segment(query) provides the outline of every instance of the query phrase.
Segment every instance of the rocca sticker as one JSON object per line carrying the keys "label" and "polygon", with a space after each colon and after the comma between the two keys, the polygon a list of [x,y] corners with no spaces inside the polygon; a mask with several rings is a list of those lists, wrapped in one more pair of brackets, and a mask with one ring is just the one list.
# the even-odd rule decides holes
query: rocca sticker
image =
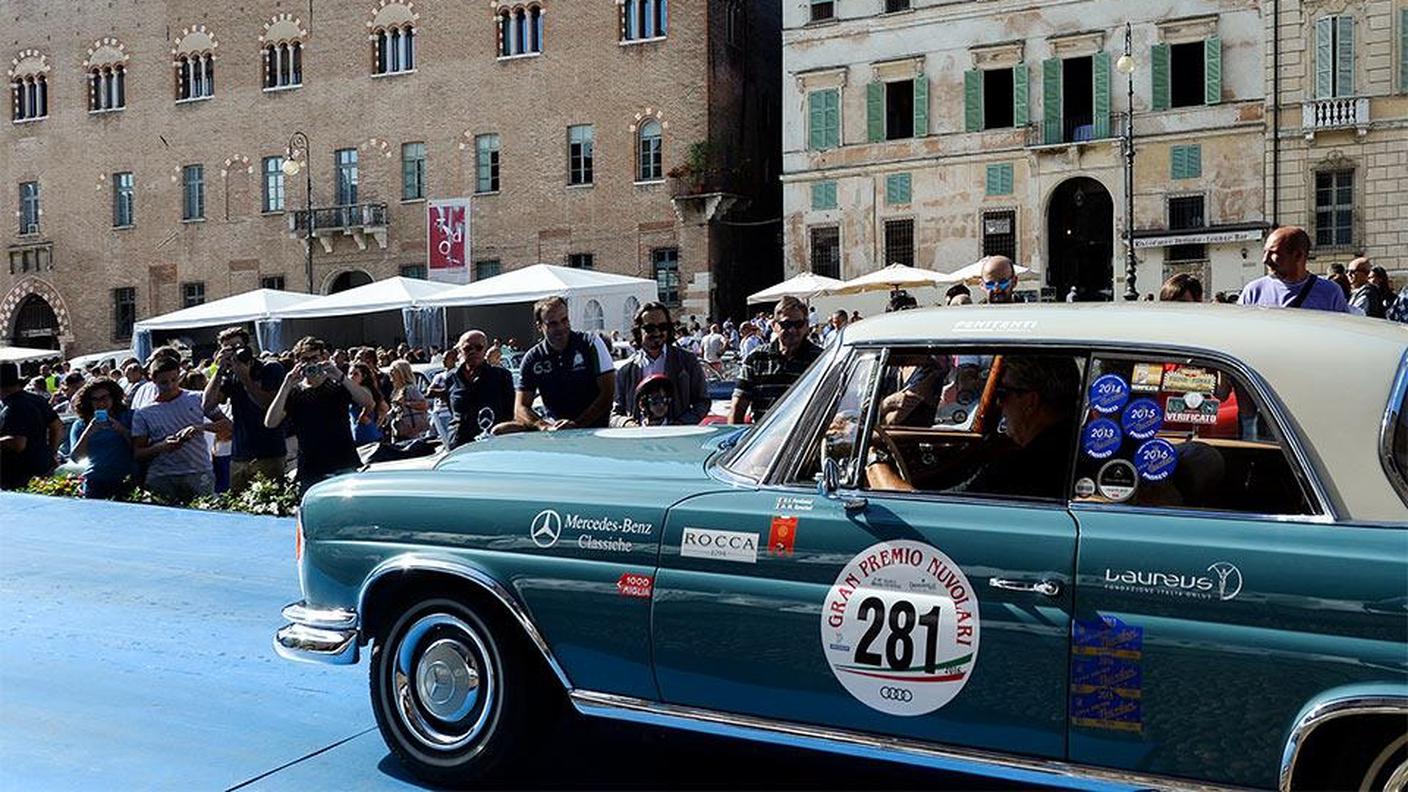
{"label": "rocca sticker", "polygon": [[979,645],[979,609],[975,591],[957,564],[937,548],[920,542],[903,540],[875,544],[848,561],[829,590],[820,621],[822,646],[834,676],[851,695],[864,704],[881,712],[902,716],[921,716],[943,707],[959,694],[975,666]]}

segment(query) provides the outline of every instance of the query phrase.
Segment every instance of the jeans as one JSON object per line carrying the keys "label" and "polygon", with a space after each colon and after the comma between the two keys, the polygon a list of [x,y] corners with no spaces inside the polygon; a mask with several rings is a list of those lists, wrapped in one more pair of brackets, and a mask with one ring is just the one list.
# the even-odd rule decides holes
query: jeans
{"label": "jeans", "polygon": [[195,497],[212,495],[214,491],[213,471],[205,471],[200,473],[154,476],[149,475],[146,482],[146,488],[155,495],[165,500],[186,504]]}

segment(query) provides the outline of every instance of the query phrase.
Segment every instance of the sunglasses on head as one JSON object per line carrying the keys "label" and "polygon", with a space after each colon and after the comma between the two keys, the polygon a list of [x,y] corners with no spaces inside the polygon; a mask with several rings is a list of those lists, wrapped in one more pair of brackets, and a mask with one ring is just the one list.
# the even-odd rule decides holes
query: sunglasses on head
{"label": "sunglasses on head", "polygon": [[1011,278],[1008,278],[997,281],[992,281],[984,280],[982,283],[983,288],[988,292],[1004,291],[1011,287],[1013,282]]}
{"label": "sunglasses on head", "polygon": [[805,328],[807,325],[807,320],[803,319],[794,319],[792,320],[775,320],[777,325],[784,330],[793,330]]}

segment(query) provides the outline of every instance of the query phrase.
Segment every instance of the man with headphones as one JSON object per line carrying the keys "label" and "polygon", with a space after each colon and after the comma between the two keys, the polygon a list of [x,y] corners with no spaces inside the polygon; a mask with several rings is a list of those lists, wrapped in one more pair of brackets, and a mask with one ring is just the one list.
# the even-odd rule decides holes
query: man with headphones
{"label": "man with headphones", "polygon": [[666,376],[672,385],[674,415],[670,416],[672,424],[697,424],[709,413],[710,405],[705,377],[698,357],[675,343],[674,323],[667,307],[660,302],[649,302],[642,306],[634,317],[632,336],[637,352],[617,370],[615,396],[611,419],[611,426],[635,426],[633,396],[639,383],[647,377],[658,374]]}

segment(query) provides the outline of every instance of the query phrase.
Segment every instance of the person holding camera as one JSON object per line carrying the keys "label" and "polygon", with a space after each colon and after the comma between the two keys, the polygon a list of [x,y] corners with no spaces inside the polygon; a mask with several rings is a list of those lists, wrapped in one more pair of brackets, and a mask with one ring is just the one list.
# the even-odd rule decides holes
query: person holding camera
{"label": "person holding camera", "polygon": [[297,478],[300,496],[312,485],[327,478],[356,469],[361,464],[347,416],[352,403],[366,409],[374,404],[373,395],[330,362],[328,346],[320,339],[310,336],[302,339],[294,346],[293,352],[296,363],[287,375],[265,414],[264,425],[270,429],[280,426],[287,416],[298,443]]}
{"label": "person holding camera", "polygon": [[73,398],[72,407],[79,418],[71,427],[71,458],[87,460],[83,475],[83,494],[86,498],[109,499],[123,495],[130,489],[137,467],[133,454],[131,429],[134,413],[127,408],[120,385],[110,378],[98,378],[83,386]]}
{"label": "person holding camera", "polygon": [[231,452],[230,491],[239,494],[256,478],[261,476],[275,481],[282,480],[287,449],[282,427],[266,428],[263,420],[267,409],[285,376],[283,366],[276,361],[261,361],[255,357],[247,330],[237,326],[225,329],[218,336],[219,350],[216,360],[216,370],[204,389],[203,408],[209,414],[225,403],[229,404],[234,427]]}

